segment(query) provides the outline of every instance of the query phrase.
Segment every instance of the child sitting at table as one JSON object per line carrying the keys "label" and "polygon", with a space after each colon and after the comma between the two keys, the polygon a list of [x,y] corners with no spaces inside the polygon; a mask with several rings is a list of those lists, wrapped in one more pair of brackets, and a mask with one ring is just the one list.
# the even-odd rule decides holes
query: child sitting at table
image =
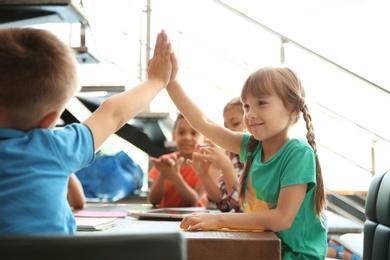
{"label": "child sitting at table", "polygon": [[80,89],[78,82],[76,58],[73,51],[49,31],[29,28],[1,28],[0,33],[0,200],[0,235],[32,234],[74,234],[76,230],[76,223],[67,200],[67,187],[71,174],[91,163],[94,158],[94,153],[106,139],[142,110],[168,83],[172,70],[172,57],[171,44],[164,30],[158,34],[153,57],[148,64],[148,79],[131,89],[113,96],[104,101],[94,113],[82,123],[74,123],[61,128],[54,128],[67,103]]}
{"label": "child sitting at table", "polygon": [[[326,198],[321,168],[318,157],[315,136],[304,89],[298,74],[288,67],[264,67],[252,73],[245,82],[241,91],[241,99],[244,110],[244,122],[249,132],[235,132],[223,127],[209,119],[206,115],[186,93],[179,82],[175,77],[178,69],[178,62],[173,54],[173,68],[171,80],[167,87],[168,93],[179,110],[187,119],[192,127],[220,146],[227,150],[240,154],[240,160],[245,163],[244,170],[239,180],[240,202],[244,209],[245,213],[196,213],[186,216],[182,221],[180,227],[185,230],[211,230],[224,228],[231,229],[254,230],[269,230],[274,231],[281,241],[282,259],[324,259],[327,251],[327,236],[325,227],[322,219],[323,211],[326,205]],[[298,121],[301,115],[305,121],[307,132],[306,139],[290,137],[290,130]]]}
{"label": "child sitting at table", "polygon": [[[214,143],[207,139],[205,142],[209,144],[209,147],[200,147],[192,156],[192,160],[186,161],[193,166],[206,191],[208,201],[216,205],[214,206],[223,212],[228,212],[233,211],[238,212],[242,212],[239,202],[238,179],[242,172],[244,167],[244,164],[240,162],[239,154],[232,153],[216,146]],[[246,130],[243,120],[243,116],[244,112],[240,98],[236,97],[229,101],[225,106],[223,110],[224,126],[232,131],[243,132]],[[210,168],[218,170],[219,180],[217,185],[213,179],[213,175],[206,171]]]}
{"label": "child sitting at table", "polygon": [[172,136],[178,151],[168,154],[163,155],[158,158],[150,158],[154,165],[149,172],[149,179],[151,186],[148,196],[149,202],[155,206],[162,207],[188,207],[203,206],[202,196],[204,195],[205,191],[192,166],[186,164],[186,159],[191,158],[196,146],[203,143],[204,137],[192,128],[182,114],[178,114],[177,118],[174,125]]}

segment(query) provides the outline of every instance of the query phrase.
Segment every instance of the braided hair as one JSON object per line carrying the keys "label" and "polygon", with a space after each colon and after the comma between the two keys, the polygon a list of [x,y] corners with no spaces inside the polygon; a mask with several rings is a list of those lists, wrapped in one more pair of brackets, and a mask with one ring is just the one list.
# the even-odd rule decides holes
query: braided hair
{"label": "braided hair", "polygon": [[[255,96],[259,96],[275,94],[282,100],[285,107],[291,110],[298,110],[301,112],[306,123],[307,132],[306,137],[314,152],[316,164],[316,178],[315,205],[316,215],[321,216],[322,212],[326,205],[326,200],[324,184],[322,175],[321,166],[317,154],[317,148],[312,120],[305,98],[306,98],[304,89],[298,76],[292,69],[285,67],[266,67],[253,72],[247,79],[242,89],[241,96],[241,100],[246,100],[248,94]],[[239,194],[240,203],[243,207],[243,202],[245,195],[245,184],[253,159],[252,154],[259,141],[252,136],[251,135],[247,148],[248,155],[243,172],[239,180],[240,193]],[[291,126],[297,123],[300,117],[297,117],[292,119]]]}

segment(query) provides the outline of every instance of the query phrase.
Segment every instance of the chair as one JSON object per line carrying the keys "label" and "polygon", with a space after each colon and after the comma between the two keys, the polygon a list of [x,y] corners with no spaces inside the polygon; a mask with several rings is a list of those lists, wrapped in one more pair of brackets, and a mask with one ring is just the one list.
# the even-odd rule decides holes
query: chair
{"label": "chair", "polygon": [[374,176],[370,184],[366,200],[365,210],[366,220],[364,224],[363,257],[364,260],[390,260],[390,173],[388,171],[382,174],[378,174]]}
{"label": "chair", "polygon": [[67,259],[78,260],[95,259],[93,260],[130,259],[154,260],[156,259],[183,260],[187,259],[187,252],[186,241],[183,235],[179,232],[165,233],[157,233],[128,234],[114,235],[93,235],[59,236],[22,236],[0,237],[0,255],[2,260],[15,259]]}

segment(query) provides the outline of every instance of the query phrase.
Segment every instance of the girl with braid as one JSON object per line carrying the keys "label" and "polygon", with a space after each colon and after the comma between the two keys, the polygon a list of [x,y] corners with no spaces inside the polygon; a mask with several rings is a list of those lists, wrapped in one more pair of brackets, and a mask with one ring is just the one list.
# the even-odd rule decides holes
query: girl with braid
{"label": "girl with braid", "polygon": [[[240,160],[245,163],[245,169],[239,180],[240,200],[245,212],[241,213],[195,213],[184,218],[181,223],[181,228],[185,230],[209,230],[225,228],[229,229],[252,230],[273,230],[282,242],[282,259],[324,259],[327,251],[327,240],[326,229],[321,218],[326,202],[324,187],[320,164],[318,159],[314,132],[310,114],[306,102],[305,92],[298,76],[294,71],[286,67],[266,67],[252,73],[246,81],[241,92],[241,99],[244,110],[244,121],[248,131],[244,133],[232,131],[210,120],[185,92],[176,78],[178,67],[177,59],[173,57],[173,70],[167,90],[172,100],[191,125],[195,129],[221,147],[231,152],[240,154]],[[289,130],[298,120],[301,115],[306,122],[307,134],[307,140],[289,137]]]}

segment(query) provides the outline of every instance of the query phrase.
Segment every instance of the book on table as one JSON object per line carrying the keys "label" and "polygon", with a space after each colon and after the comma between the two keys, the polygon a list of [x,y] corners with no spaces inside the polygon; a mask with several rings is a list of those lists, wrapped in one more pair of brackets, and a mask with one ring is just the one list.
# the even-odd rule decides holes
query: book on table
{"label": "book on table", "polygon": [[128,215],[127,214],[126,212],[122,212],[114,211],[116,212],[107,211],[109,212],[101,211],[92,211],[84,210],[80,210],[76,212],[74,212],[74,216],[77,217],[90,217],[109,218],[124,218]]}
{"label": "book on table", "polygon": [[77,227],[77,231],[99,231],[107,229],[115,226],[117,218],[106,218],[86,217],[75,217],[76,225]]}

